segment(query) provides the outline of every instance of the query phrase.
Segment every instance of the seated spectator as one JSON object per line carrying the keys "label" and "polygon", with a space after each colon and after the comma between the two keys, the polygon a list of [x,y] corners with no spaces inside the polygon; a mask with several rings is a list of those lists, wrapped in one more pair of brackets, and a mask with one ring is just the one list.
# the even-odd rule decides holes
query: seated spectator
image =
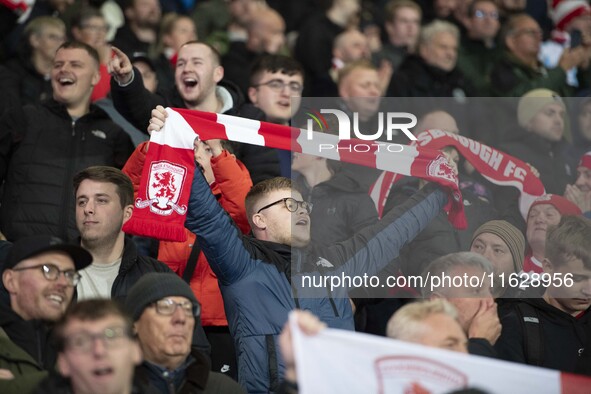
{"label": "seated spectator", "polygon": [[517,228],[506,221],[502,220],[491,220],[481,226],[474,232],[470,251],[481,255],[487,258],[493,264],[495,278],[502,274],[505,280],[503,288],[499,280],[495,279],[492,290],[494,298],[501,297],[511,288],[507,284],[511,274],[522,272],[525,252],[525,239],[522,233]]}
{"label": "seated spectator", "polygon": [[[290,125],[292,115],[296,114],[300,108],[301,96],[304,87],[303,70],[300,64],[295,60],[289,57],[280,55],[262,55],[252,65],[250,72],[250,86],[248,90],[248,97],[254,106],[264,112],[267,121],[275,124]],[[283,150],[271,150],[269,147],[268,151],[275,152],[279,161],[281,176],[291,177],[291,152]],[[270,173],[273,168],[268,168]]]}
{"label": "seated spectator", "polygon": [[186,392],[220,393],[244,393],[244,389],[228,377],[216,372],[210,372],[209,362],[202,353],[190,349],[192,334],[200,313],[200,305],[188,284],[176,275],[171,273],[150,273],[143,276],[130,290],[125,306],[134,321],[134,329],[145,359],[136,372],[136,378],[138,382],[148,383],[160,393],[169,392],[181,393]]}
{"label": "seated spectator", "polygon": [[356,29],[347,29],[334,38],[332,50],[332,59],[331,68],[313,84],[310,95],[314,97],[334,97],[338,95],[338,90],[337,83],[339,71],[343,69],[346,65],[363,60],[367,61],[370,57],[370,51],[368,39],[362,32]]}
{"label": "seated spectator", "polygon": [[526,14],[514,14],[506,21],[501,31],[500,39],[505,51],[498,63],[494,66],[491,72],[491,81],[492,93],[497,96],[506,97],[519,97],[533,89],[543,88],[552,90],[564,97],[570,96],[571,90],[566,83],[566,70],[582,65],[586,59],[586,50],[582,47],[563,52],[556,68],[550,69],[545,68],[538,59],[542,37],[542,31],[538,23],[530,16]]}
{"label": "seated spectator", "polygon": [[83,43],[69,42],[60,46],[55,55],[51,77],[53,89],[53,99],[33,106],[26,106],[7,113],[0,120],[0,180],[5,181],[0,214],[0,226],[7,239],[12,241],[24,236],[36,234],[50,234],[66,239],[75,239],[78,235],[73,215],[74,209],[74,196],[69,192],[72,175],[88,166],[103,165],[122,168],[134,148],[129,135],[113,122],[106,113],[89,102],[92,91],[99,79],[99,57],[95,49]]}
{"label": "seated spectator", "polygon": [[580,357],[589,337],[589,308],[591,304],[591,256],[589,246],[591,235],[591,221],[581,217],[563,217],[558,225],[553,226],[548,232],[546,254],[543,263],[544,273],[548,273],[551,278],[560,278],[561,280],[552,280],[540,298],[527,298],[505,303],[501,311],[502,323],[502,333],[495,346],[502,359],[569,372],[575,372],[578,363],[585,359]]}
{"label": "seated spectator", "polygon": [[[132,322],[119,304],[109,300],[86,300],[78,303],[70,307],[54,328],[54,338],[58,352],[57,365],[59,373],[54,373],[46,380],[41,383],[35,394],[66,392],[75,394],[96,393],[113,393],[130,394],[136,392],[146,392],[148,387],[140,387],[133,383],[134,369],[142,360],[141,350],[133,334]],[[101,342],[101,346],[96,345],[97,339]]]}
{"label": "seated spectator", "polygon": [[285,22],[279,13],[271,8],[266,7],[253,14],[246,26],[248,35],[246,41],[235,41],[231,42],[228,52],[222,57],[222,64],[224,68],[225,78],[237,85],[242,93],[246,95],[249,88],[250,76],[249,74],[253,64],[260,55],[278,55],[283,48],[285,43]]}
{"label": "seated spectator", "polygon": [[578,206],[579,208],[587,218],[591,218],[591,152],[588,152],[581,157],[577,170],[578,174],[576,181],[573,185],[567,185],[565,192],[564,197]]}
{"label": "seated spectator", "polygon": [[4,393],[25,394],[32,393],[37,386],[55,367],[57,353],[50,340],[51,326],[62,317],[71,301],[81,274],[77,272],[92,263],[92,256],[86,251],[78,246],[66,244],[58,238],[44,235],[20,238],[12,248],[2,270],[2,282],[9,294],[9,303],[0,302],[0,327],[4,334],[0,338],[0,347],[3,351],[0,355],[0,392]]}
{"label": "seated spectator", "polygon": [[157,41],[158,29],[162,18],[162,14],[159,0],[127,0],[122,6],[126,23],[118,29],[112,44],[129,56],[134,52],[143,52],[148,53],[151,45],[155,45]]}
{"label": "seated spectator", "polygon": [[[155,69],[157,78],[160,84],[160,89],[164,91],[173,89],[175,84],[174,71],[177,53],[182,45],[188,42],[197,40],[196,26],[193,20],[189,16],[173,13],[168,13],[162,19],[155,55],[156,57],[153,62]],[[135,53],[128,56],[135,57]]]}
{"label": "seated spectator", "polygon": [[388,61],[391,65],[394,72],[396,71],[409,54],[415,53],[421,27],[422,10],[415,1],[408,0],[391,0],[386,5],[385,9],[384,26],[387,37],[387,42],[383,44],[381,50],[373,54],[373,61],[374,65],[379,66],[383,60]]}
{"label": "seated spectator", "polygon": [[19,108],[28,104],[38,104],[52,96],[51,77],[53,62],[57,49],[65,40],[66,34],[64,21],[56,17],[43,16],[31,20],[25,27],[17,56],[0,67],[0,87],[3,93],[0,97],[0,107],[2,112],[12,107]]}
{"label": "seated spectator", "polygon": [[386,335],[391,338],[432,347],[465,353],[468,353],[468,341],[464,332],[458,321],[458,314],[453,305],[446,301],[441,299],[432,299],[434,300],[413,302],[402,307],[392,316],[388,322],[387,331]]}
{"label": "seated spectator", "polygon": [[[458,312],[458,320],[468,339],[468,353],[492,357],[497,357],[493,347],[501,332],[501,327],[497,313],[497,306],[491,294],[491,283],[485,281],[475,286],[465,281],[458,286],[449,282],[442,281],[438,286],[423,286],[422,291],[423,298],[428,299],[442,298],[454,305]],[[493,265],[485,258],[478,254],[470,252],[459,252],[450,254],[439,258],[431,262],[423,272],[421,277],[426,278],[427,274],[433,277],[446,275],[451,278],[464,277],[466,274],[468,278],[474,276],[480,278],[484,277],[488,278],[494,271]]]}
{"label": "seated spectator", "polygon": [[125,237],[122,227],[132,217],[134,196],[131,180],[118,169],[104,166],[93,166],[85,169],[75,175],[73,182],[76,205],[75,214],[77,227],[80,234],[80,245],[93,255],[93,263],[84,269],[82,278],[77,287],[77,295],[80,300],[95,298],[111,298],[123,302],[129,290],[138,279],[149,272],[170,272],[169,268],[161,262],[147,256],[139,256],[134,243]]}
{"label": "seated spectator", "polygon": [[75,40],[82,42],[94,48],[99,55],[100,62],[99,69],[100,79],[93,89],[91,97],[92,102],[105,98],[109,94],[110,88],[110,76],[107,68],[107,64],[111,57],[112,52],[110,47],[107,42],[106,35],[108,30],[108,26],[106,20],[101,12],[97,9],[87,7],[80,10],[77,14],[72,17],[71,24],[71,33]]}
{"label": "seated spectator", "polygon": [[318,13],[309,18],[300,28],[298,38],[294,50],[294,56],[303,66],[305,73],[305,78],[308,83],[304,95],[308,95],[309,91],[319,79],[320,79],[331,69],[332,50],[335,38],[345,30],[351,26],[352,22],[356,15],[360,10],[360,0],[332,0],[328,2],[330,5],[324,13]]}
{"label": "seated spectator", "polygon": [[535,200],[530,207],[527,217],[527,225],[526,236],[528,247],[522,270],[527,273],[531,272],[538,273],[543,273],[543,263],[545,258],[547,233],[549,227],[558,225],[563,216],[577,216],[582,214],[581,210],[573,203],[567,199],[558,195],[548,194],[540,197]]}
{"label": "seated spectator", "polygon": [[576,99],[574,106],[577,110],[574,115],[569,119],[573,137],[572,146],[568,147],[568,154],[575,161],[574,165],[579,164],[576,161],[580,159],[586,152],[591,151],[591,97],[586,97],[581,99]]}
{"label": "seated spectator", "polygon": [[459,31],[457,27],[447,22],[435,21],[422,28],[419,39],[417,55],[408,56],[397,71],[396,77],[392,78],[386,95],[392,97],[455,97],[461,99],[472,95],[472,89],[461,71],[456,67],[459,43]]}
{"label": "seated spectator", "polygon": [[[540,59],[545,67],[552,68],[558,66],[561,55],[570,49],[582,45],[587,45],[591,44],[591,7],[587,1],[580,0],[553,1],[553,6],[549,13],[552,19],[554,26],[550,39],[542,44],[540,52]],[[589,87],[580,85],[577,76],[577,68],[572,68],[567,71],[567,81],[570,86],[588,91]],[[591,54],[587,50],[587,64]],[[572,38],[578,35],[576,43]],[[581,82],[585,82],[589,78],[583,78]]]}
{"label": "seated spectator", "polygon": [[502,52],[496,41],[496,37],[500,27],[499,19],[500,17],[498,7],[494,0],[477,0],[470,3],[468,7],[468,13],[466,21],[466,34],[461,41],[458,57],[458,68],[470,82],[474,89],[476,95],[480,97],[486,97],[490,96],[490,74],[494,65],[500,57]]}
{"label": "seated spectator", "polygon": [[[570,168],[569,161],[565,155],[565,149],[568,144],[565,137],[565,130],[566,108],[562,98],[556,93],[547,89],[535,89],[524,95],[519,101],[517,112],[518,121],[521,128],[508,135],[507,140],[500,145],[499,149],[533,166],[538,172],[547,193],[562,194],[567,184],[574,180],[574,169]],[[511,196],[503,194],[494,200],[502,202],[515,198],[517,191],[513,188],[504,188],[501,192],[512,193]]]}

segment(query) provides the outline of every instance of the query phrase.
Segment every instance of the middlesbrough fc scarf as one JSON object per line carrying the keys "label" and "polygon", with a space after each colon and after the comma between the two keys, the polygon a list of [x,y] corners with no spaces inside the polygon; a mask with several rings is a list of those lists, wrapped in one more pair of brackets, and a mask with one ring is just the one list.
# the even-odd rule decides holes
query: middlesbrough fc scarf
{"label": "middlesbrough fc scarf", "polygon": [[[514,157],[476,141],[460,135],[439,130],[432,129],[423,132],[417,136],[417,141],[413,141],[413,145],[431,149],[441,149],[448,146],[452,146],[485,178],[495,185],[516,187],[520,191],[519,209],[525,219],[530,206],[538,196],[545,194],[545,189],[540,179],[535,175],[527,164]],[[376,204],[379,216],[382,216],[386,200],[393,185],[401,178],[399,173],[383,172],[370,190],[370,195]]]}
{"label": "middlesbrough fc scarf", "polygon": [[168,116],[162,131],[152,133],[132,218],[125,225],[123,229],[126,233],[152,237],[162,240],[181,241],[185,240],[184,223],[194,170],[193,142],[198,135],[201,140],[220,139],[298,152],[380,169],[439,183],[448,190],[451,196],[446,208],[450,222],[459,229],[467,227],[457,178],[441,152],[431,148],[427,148],[353,139],[340,141],[338,136],[232,116],[184,109],[167,109]]}

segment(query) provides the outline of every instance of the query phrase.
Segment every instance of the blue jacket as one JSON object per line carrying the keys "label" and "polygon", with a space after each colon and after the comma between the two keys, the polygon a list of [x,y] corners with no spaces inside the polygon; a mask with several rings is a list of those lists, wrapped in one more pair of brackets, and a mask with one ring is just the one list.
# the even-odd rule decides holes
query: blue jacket
{"label": "blue jacket", "polygon": [[[301,249],[271,242],[257,240],[242,234],[233,224],[230,218],[217,202],[202,175],[196,172],[193,182],[186,225],[188,229],[195,233],[202,249],[219,281],[231,333],[234,339],[237,353],[239,382],[251,393],[274,393],[285,368],[277,350],[277,340],[291,310],[297,308],[309,310],[333,328],[354,329],[353,318],[347,289],[306,288],[302,287],[302,278],[309,276],[315,277],[317,282],[324,275],[375,275],[398,255],[400,248],[420,232],[440,211],[447,199],[446,195],[436,187],[429,185],[398,208],[394,209],[378,223],[363,230],[350,239],[323,249],[308,247]],[[338,269],[320,267],[320,261],[325,267],[329,261]]]}

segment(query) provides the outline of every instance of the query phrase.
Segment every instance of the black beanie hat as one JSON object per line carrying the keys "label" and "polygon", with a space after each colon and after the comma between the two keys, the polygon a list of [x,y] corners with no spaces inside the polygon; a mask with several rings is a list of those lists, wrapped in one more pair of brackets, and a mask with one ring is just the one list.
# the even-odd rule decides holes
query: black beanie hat
{"label": "black beanie hat", "polygon": [[133,285],[128,294],[125,301],[125,308],[131,316],[134,322],[138,320],[146,307],[155,302],[166,297],[173,296],[177,296],[184,297],[191,301],[195,307],[200,306],[190,286],[177,275],[173,273],[164,273],[152,272],[144,275]]}

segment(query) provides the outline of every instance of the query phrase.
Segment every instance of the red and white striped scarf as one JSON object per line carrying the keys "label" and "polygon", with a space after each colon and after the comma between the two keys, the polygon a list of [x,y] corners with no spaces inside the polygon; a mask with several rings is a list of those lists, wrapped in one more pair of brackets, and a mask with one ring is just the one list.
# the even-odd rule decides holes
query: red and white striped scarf
{"label": "red and white striped scarf", "polygon": [[[436,150],[449,146],[455,147],[462,156],[485,178],[495,185],[516,187],[520,192],[519,209],[525,219],[530,206],[538,196],[545,194],[544,186],[539,178],[533,173],[528,165],[519,159],[474,140],[460,135],[439,130],[433,129],[422,132],[417,137],[417,141],[413,141],[413,145]],[[382,216],[384,207],[392,186],[401,178],[399,173],[383,172],[370,190],[370,195],[376,204],[379,216]]]}
{"label": "red and white striped scarf", "polygon": [[[123,229],[126,233],[152,237],[162,240],[183,241],[185,236],[184,223],[194,170],[193,142],[197,134],[201,140],[221,139],[298,152],[380,169],[439,183],[449,190],[451,196],[447,208],[450,222],[459,228],[466,228],[466,222],[463,209],[463,203],[456,176],[441,152],[430,148],[382,143],[352,139],[339,141],[336,135],[321,133],[232,116],[184,109],[168,109],[168,117],[162,130],[152,133],[132,218],[126,223]],[[320,150],[320,144],[338,146],[338,149]],[[360,145],[365,152],[354,152]]]}

